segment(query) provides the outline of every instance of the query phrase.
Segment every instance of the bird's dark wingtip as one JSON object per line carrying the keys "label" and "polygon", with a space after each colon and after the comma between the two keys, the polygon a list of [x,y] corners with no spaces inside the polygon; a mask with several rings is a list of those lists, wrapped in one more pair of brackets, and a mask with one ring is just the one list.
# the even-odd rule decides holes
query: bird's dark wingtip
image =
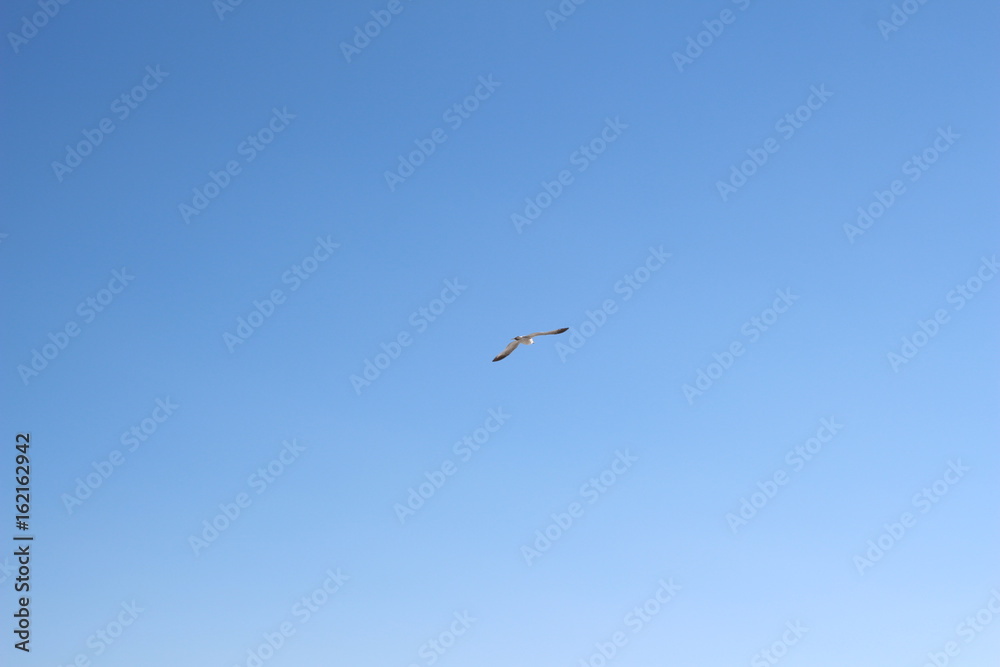
{"label": "bird's dark wingtip", "polygon": [[568,327],[557,330],[556,334],[557,333],[561,334],[569,330],[569,328]]}

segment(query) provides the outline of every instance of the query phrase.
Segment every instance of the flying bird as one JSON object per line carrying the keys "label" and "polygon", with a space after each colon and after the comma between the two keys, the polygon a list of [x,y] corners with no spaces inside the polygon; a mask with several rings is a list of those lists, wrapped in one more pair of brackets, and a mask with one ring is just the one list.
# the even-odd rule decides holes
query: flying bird
{"label": "flying bird", "polygon": [[551,335],[564,333],[569,328],[562,328],[556,330],[544,332],[538,332],[527,335],[515,337],[500,354],[493,359],[493,362],[500,361],[509,355],[519,344],[530,345],[534,343],[533,338],[537,336],[546,335]]}

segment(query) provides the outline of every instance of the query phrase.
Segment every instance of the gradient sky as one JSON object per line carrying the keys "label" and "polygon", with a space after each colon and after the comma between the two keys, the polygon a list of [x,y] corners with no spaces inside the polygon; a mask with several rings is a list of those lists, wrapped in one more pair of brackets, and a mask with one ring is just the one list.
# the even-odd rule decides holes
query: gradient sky
{"label": "gradient sky", "polygon": [[[14,557],[0,559],[4,665],[463,665],[920,666],[943,660],[960,667],[992,666],[1000,652],[998,318],[998,7],[983,3],[831,2],[562,2],[500,2],[97,3],[18,0],[4,5],[3,208],[3,472],[6,542],[13,546],[14,435],[31,432],[31,654],[13,649]],[[493,364],[510,336],[570,326]]]}

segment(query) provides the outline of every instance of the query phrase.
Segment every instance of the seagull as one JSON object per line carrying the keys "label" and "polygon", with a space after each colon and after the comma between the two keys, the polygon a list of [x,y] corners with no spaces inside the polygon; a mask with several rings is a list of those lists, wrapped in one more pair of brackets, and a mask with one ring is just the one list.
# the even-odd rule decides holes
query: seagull
{"label": "seagull", "polygon": [[546,335],[551,335],[564,333],[568,328],[559,329],[545,332],[538,332],[527,335],[515,337],[500,354],[493,359],[493,362],[500,361],[509,355],[519,344],[530,345],[534,343],[533,338],[537,336]]}

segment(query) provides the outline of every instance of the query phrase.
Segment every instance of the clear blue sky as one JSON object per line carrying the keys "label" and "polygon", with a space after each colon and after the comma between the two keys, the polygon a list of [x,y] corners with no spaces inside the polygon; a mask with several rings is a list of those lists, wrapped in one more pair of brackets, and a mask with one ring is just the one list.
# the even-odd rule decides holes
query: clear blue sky
{"label": "clear blue sky", "polygon": [[[998,353],[998,13],[989,3],[911,2],[894,17],[893,2],[585,2],[564,18],[556,1],[508,3],[346,2],[41,3],[18,0],[4,5],[3,88],[3,434],[4,555],[13,553],[14,435],[31,432],[31,655],[13,649],[14,557],[0,560],[4,664],[45,665],[694,665],[920,666],[934,658],[965,667],[992,666],[1000,652]],[[568,326],[570,330],[490,363],[511,336]]]}

